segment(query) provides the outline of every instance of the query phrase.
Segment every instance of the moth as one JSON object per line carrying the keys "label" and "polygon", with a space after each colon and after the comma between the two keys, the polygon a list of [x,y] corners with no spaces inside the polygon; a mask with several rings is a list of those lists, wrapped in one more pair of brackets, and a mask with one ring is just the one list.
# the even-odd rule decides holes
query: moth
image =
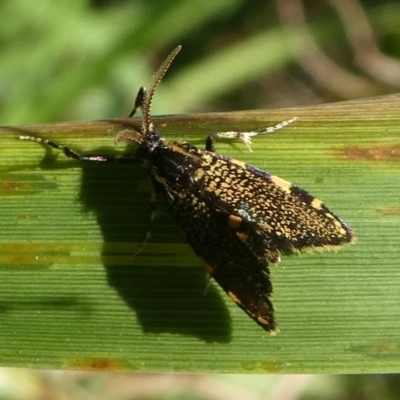
{"label": "moth", "polygon": [[272,335],[277,329],[271,295],[273,290],[270,277],[269,266],[280,262],[281,253],[288,251],[297,252],[313,249],[336,249],[354,240],[354,231],[320,201],[302,189],[282,179],[243,162],[219,155],[214,150],[215,141],[219,138],[239,138],[250,148],[252,137],[272,132],[291,123],[294,119],[282,122],[275,126],[248,132],[217,132],[207,137],[205,151],[185,142],[170,142],[161,137],[151,119],[151,103],[156,89],[181,48],[177,46],[168,56],[157,71],[149,90],[144,87],[139,89],[130,118],[140,109],[142,113],[141,130],[125,129],[116,135],[115,143],[126,142],[136,146],[131,153],[110,157],[102,155],[81,155],[70,148],[47,139],[22,135],[20,139],[38,142],[62,151],[68,157],[85,162],[136,162],[141,159],[147,164],[150,178],[156,192],[164,197],[174,218],[181,228],[194,251],[201,259],[210,275],[239,307],[243,309],[253,320]]}

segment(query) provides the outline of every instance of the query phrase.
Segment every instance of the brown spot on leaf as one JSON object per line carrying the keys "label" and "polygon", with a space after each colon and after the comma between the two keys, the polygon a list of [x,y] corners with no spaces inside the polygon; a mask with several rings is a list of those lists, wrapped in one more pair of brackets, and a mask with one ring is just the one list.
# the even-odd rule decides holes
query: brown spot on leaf
{"label": "brown spot on leaf", "polygon": [[363,147],[355,145],[349,145],[335,151],[339,156],[354,160],[377,161],[400,161],[400,145],[377,146]]}
{"label": "brown spot on leaf", "polygon": [[398,207],[389,207],[387,208],[383,208],[378,210],[379,213],[385,215],[399,215],[400,213],[400,208]]}
{"label": "brown spot on leaf", "polygon": [[91,358],[79,360],[74,360],[68,363],[67,363],[66,367],[69,368],[83,370],[110,371],[126,370],[129,365],[121,360],[109,358],[104,358],[100,357],[98,358]]}

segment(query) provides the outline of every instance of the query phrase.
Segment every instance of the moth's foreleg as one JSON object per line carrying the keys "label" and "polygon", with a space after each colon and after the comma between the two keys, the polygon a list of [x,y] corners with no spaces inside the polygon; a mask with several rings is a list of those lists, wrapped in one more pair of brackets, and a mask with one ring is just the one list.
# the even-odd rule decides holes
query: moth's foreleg
{"label": "moth's foreleg", "polygon": [[19,139],[24,140],[36,142],[56,149],[61,151],[68,157],[79,161],[86,162],[112,162],[131,163],[142,162],[136,158],[135,158],[134,154],[128,155],[116,155],[108,156],[96,154],[97,155],[86,155],[80,154],[76,152],[67,146],[56,143],[50,140],[39,137],[29,136],[20,136]]}

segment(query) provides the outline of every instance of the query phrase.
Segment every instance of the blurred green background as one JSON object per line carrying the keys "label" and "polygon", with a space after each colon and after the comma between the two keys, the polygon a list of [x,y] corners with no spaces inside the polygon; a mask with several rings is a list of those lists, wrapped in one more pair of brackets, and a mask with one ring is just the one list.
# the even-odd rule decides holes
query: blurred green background
{"label": "blurred green background", "polygon": [[221,0],[214,2],[199,0],[91,0],[71,0],[63,2],[52,0],[1,0],[0,5],[0,119],[4,125],[83,119],[99,119],[124,116],[129,112],[138,87],[147,84],[162,60],[178,43],[184,46],[158,91],[152,114],[239,110],[313,104],[395,92],[400,84],[400,65],[398,61],[400,37],[400,3],[393,1],[341,1],[303,2],[299,1]]}
{"label": "blurred green background", "polygon": [[[191,0],[34,0],[0,0],[0,120],[2,125],[34,124],[55,121],[99,119],[124,116],[129,113],[138,87],[149,82],[156,68],[173,47],[180,43],[184,47],[159,89],[153,109],[154,114],[218,111],[285,107],[351,99],[397,92],[400,85],[400,3],[396,1],[351,0],[311,1],[289,0],[221,0],[217,1]],[[231,376],[145,375],[38,371],[3,369],[0,373],[0,399],[145,399],[236,399],[268,398],[281,399],[394,399],[399,397],[398,377],[394,375],[378,376]]]}

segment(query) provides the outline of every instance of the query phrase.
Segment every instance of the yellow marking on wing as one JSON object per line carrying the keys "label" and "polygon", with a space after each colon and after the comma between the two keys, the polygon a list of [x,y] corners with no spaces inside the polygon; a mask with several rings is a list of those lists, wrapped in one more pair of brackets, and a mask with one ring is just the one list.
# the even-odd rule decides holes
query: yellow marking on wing
{"label": "yellow marking on wing", "polygon": [[320,210],[322,205],[322,202],[318,199],[314,199],[311,204],[315,209]]}
{"label": "yellow marking on wing", "polygon": [[249,236],[246,233],[242,232],[236,232],[236,236],[243,242],[246,242],[247,241]]}
{"label": "yellow marking on wing", "polygon": [[235,159],[232,159],[230,160],[232,164],[235,164],[245,169],[246,169],[247,165],[246,163]]}
{"label": "yellow marking on wing", "polygon": [[233,292],[230,291],[226,293],[228,294],[228,295],[235,303],[240,304],[241,304],[240,300],[237,297]]}
{"label": "yellow marking on wing", "polygon": [[242,220],[243,219],[239,217],[234,215],[229,215],[228,220],[228,224],[231,228],[236,229],[240,227]]}
{"label": "yellow marking on wing", "polygon": [[273,183],[274,183],[286,192],[290,193],[290,189],[292,185],[291,183],[285,180],[273,175],[271,175],[271,179]]}
{"label": "yellow marking on wing", "polygon": [[214,274],[215,270],[204,258],[200,257],[199,257],[208,273],[212,276]]}
{"label": "yellow marking on wing", "polygon": [[270,322],[266,318],[259,316],[258,315],[257,319],[261,324],[265,325],[269,325]]}

